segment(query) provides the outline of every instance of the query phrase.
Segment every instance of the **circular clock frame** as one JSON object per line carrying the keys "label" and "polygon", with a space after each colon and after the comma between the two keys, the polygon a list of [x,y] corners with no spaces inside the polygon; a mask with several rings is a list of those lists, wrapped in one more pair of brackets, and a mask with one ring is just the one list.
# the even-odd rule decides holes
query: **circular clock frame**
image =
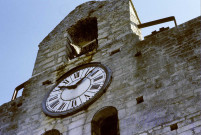
{"label": "circular clock frame", "polygon": [[[72,69],[59,78],[55,85],[53,85],[53,86],[45,96],[43,101],[42,102],[42,109],[45,114],[51,117],[62,117],[71,115],[80,111],[83,110],[87,109],[89,106],[90,105],[96,101],[99,97],[103,95],[105,92],[107,88],[111,82],[112,77],[112,73],[110,69],[106,66],[98,62],[94,62],[92,63],[84,64],[76,67]],[[47,107],[46,102],[50,94],[54,89],[56,87],[65,79],[74,73],[88,67],[98,67],[102,69],[106,73],[106,77],[104,82],[100,89],[99,90],[93,97],[89,99],[85,102],[78,106],[69,110],[64,111],[60,112],[56,112],[50,111]]]}

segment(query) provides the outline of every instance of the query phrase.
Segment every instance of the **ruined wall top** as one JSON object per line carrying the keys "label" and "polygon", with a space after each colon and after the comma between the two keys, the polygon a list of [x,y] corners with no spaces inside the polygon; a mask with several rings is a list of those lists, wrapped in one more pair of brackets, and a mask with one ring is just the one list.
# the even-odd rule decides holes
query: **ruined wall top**
{"label": "ruined wall top", "polygon": [[[78,6],[65,17],[49,34],[43,39],[39,45],[40,46],[46,44],[50,44],[46,42],[48,42],[52,39],[54,39],[58,33],[62,33],[63,32],[69,28],[77,22],[82,19],[84,19],[88,17],[96,17],[99,23],[103,22],[107,17],[108,16],[115,20],[115,17],[119,18],[118,17],[113,15],[116,14],[120,16],[125,15],[125,17],[128,17],[127,19],[129,20],[130,18],[123,13],[128,12],[126,13],[130,12],[132,5],[131,7],[132,1],[130,0],[107,0],[103,1],[90,1],[82,4]],[[137,17],[137,21],[136,24],[141,22],[140,21],[138,17]],[[135,16],[137,16],[137,13],[136,12],[133,14],[136,14]],[[111,20],[106,20],[109,21]]]}

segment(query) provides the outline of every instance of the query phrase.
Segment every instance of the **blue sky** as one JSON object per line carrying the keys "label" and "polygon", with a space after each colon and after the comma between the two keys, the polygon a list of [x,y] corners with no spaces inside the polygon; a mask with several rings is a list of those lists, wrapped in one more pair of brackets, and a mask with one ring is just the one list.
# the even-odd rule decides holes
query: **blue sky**
{"label": "blue sky", "polygon": [[[53,28],[71,11],[78,5],[88,1],[88,0],[23,0],[0,0],[0,60],[1,64],[0,69],[0,105],[6,102],[10,101],[15,87],[27,80],[31,77],[32,72],[38,49],[38,45]],[[132,0],[137,11],[140,19],[142,23],[171,16],[175,16],[178,24],[183,23],[200,15],[200,0]],[[161,27],[174,27],[174,22],[169,22],[164,24],[153,27],[143,29],[143,35],[149,34],[152,30],[157,30]]]}

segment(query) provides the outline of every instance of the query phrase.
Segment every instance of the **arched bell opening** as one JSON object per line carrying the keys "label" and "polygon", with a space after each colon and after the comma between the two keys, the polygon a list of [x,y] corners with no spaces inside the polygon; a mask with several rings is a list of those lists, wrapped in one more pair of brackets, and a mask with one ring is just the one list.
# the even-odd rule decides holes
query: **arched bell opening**
{"label": "arched bell opening", "polygon": [[57,130],[55,129],[53,129],[51,130],[46,131],[44,134],[41,135],[62,135],[62,133],[61,133]]}
{"label": "arched bell opening", "polygon": [[98,111],[94,116],[92,120],[91,127],[92,135],[119,135],[119,129],[118,114],[117,109],[115,107],[109,106],[110,107],[106,107]]}
{"label": "arched bell opening", "polygon": [[78,21],[75,25],[71,26],[67,31],[67,34],[68,52],[70,52],[68,57],[71,59],[75,57],[79,56],[88,52],[92,51],[98,47],[98,39],[97,41],[98,35],[98,31],[97,18],[95,17],[89,17],[82,19]]}

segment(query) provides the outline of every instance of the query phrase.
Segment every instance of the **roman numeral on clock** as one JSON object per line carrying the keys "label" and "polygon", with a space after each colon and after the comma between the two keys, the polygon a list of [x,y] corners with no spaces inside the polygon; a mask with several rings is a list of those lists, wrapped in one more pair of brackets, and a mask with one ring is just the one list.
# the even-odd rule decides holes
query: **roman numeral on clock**
{"label": "roman numeral on clock", "polygon": [[92,85],[91,89],[90,87],[91,91],[93,89],[98,89],[100,86],[100,84],[94,84],[96,85]]}
{"label": "roman numeral on clock", "polygon": [[96,78],[95,77],[94,82],[95,82],[103,78],[103,76],[100,76]]}
{"label": "roman numeral on clock", "polygon": [[62,103],[62,105],[57,109],[59,110],[63,110],[67,103]]}
{"label": "roman numeral on clock", "polygon": [[86,94],[83,95],[87,98],[85,99],[90,99],[90,96]]}
{"label": "roman numeral on clock", "polygon": [[77,97],[77,98],[70,100],[70,101],[67,108],[68,110],[71,109],[78,107],[82,102],[80,98],[81,97]]}
{"label": "roman numeral on clock", "polygon": [[58,95],[56,95],[52,97],[48,100],[50,102],[58,98]]}
{"label": "roman numeral on clock", "polygon": [[83,72],[85,72],[85,75],[89,74],[87,73],[90,72],[90,68],[85,69]]}
{"label": "roman numeral on clock", "polygon": [[91,74],[92,78],[99,70],[97,70]]}
{"label": "roman numeral on clock", "polygon": [[74,100],[72,100],[71,105],[71,107],[76,107],[77,106],[77,102],[76,99]]}
{"label": "roman numeral on clock", "polygon": [[59,101],[59,100],[57,100],[53,102],[50,106],[53,110],[60,102]]}
{"label": "roman numeral on clock", "polygon": [[63,83],[68,84],[69,82],[66,78],[63,82]]}
{"label": "roman numeral on clock", "polygon": [[74,77],[75,79],[79,77],[79,72],[75,72],[77,73],[74,73]]}

